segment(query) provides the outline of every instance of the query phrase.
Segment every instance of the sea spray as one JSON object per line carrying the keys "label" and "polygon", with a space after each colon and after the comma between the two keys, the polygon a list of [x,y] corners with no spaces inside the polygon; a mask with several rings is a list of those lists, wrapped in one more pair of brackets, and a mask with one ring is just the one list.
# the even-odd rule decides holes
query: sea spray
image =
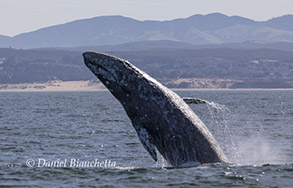
{"label": "sea spray", "polygon": [[272,145],[267,138],[259,133],[260,134],[250,135],[246,137],[247,138],[241,140],[237,140],[237,161],[236,159],[237,164],[244,165],[253,165],[274,164],[278,164],[280,160],[281,156],[281,153],[276,152]]}
{"label": "sea spray", "polygon": [[156,167],[159,168],[163,168],[170,167],[170,165],[168,163],[160,153],[157,149],[156,152],[157,150],[157,159],[158,159],[156,163]]}
{"label": "sea spray", "polygon": [[216,129],[213,133],[215,137],[218,141],[221,140],[219,144],[222,148],[227,156],[229,160],[234,160],[235,154],[236,151],[234,142],[232,138],[232,133],[229,124],[228,116],[231,112],[231,111],[227,106],[213,102],[207,101],[207,106],[211,120],[211,126],[212,126]]}
{"label": "sea spray", "polygon": [[[205,123],[213,134],[216,139],[219,143],[224,152],[227,156],[229,160],[229,161],[233,161],[236,155],[236,151],[234,142],[232,138],[232,133],[229,124],[228,116],[231,112],[231,111],[227,106],[213,102],[205,100],[199,99],[202,103],[194,103],[197,104],[207,104],[205,105],[192,105],[193,109],[200,117]],[[205,113],[207,109],[208,113]]]}
{"label": "sea spray", "polygon": [[239,139],[233,136],[230,123],[231,121],[231,110],[227,106],[213,102],[207,101],[205,100],[208,109],[209,115],[209,128],[212,130],[213,134],[218,141],[230,161],[228,162],[236,163],[242,165],[250,165],[277,164],[281,157],[281,151],[277,152],[274,148],[273,144],[269,142],[269,139],[264,136],[261,132],[253,134],[248,134],[244,139]]}

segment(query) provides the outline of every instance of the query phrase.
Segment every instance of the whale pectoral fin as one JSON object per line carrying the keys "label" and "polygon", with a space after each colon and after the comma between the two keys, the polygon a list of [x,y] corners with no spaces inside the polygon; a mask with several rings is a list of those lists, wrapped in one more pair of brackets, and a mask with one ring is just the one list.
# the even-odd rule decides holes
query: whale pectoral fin
{"label": "whale pectoral fin", "polygon": [[207,103],[207,101],[200,99],[195,98],[183,97],[185,98],[181,98],[183,99],[185,103],[190,104],[203,104]]}
{"label": "whale pectoral fin", "polygon": [[137,129],[137,133],[139,138],[141,142],[144,147],[155,161],[157,161],[157,155],[155,147],[152,142],[152,140],[151,136],[147,130],[147,129],[140,127],[138,128]]}

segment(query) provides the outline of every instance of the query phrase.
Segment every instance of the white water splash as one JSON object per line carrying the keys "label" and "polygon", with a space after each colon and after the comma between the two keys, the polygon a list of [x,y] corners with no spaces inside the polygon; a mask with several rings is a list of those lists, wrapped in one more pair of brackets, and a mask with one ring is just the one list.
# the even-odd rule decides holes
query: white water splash
{"label": "white water splash", "polygon": [[218,141],[220,145],[229,159],[229,162],[236,163],[240,165],[252,165],[275,164],[280,164],[282,160],[281,152],[264,136],[260,134],[248,135],[241,139],[233,137],[232,131],[230,127],[230,120],[228,117],[232,111],[224,105],[219,104],[214,102],[206,101],[206,105],[207,103],[210,116],[211,123],[213,134]]}
{"label": "white water splash", "polygon": [[228,158],[230,160],[235,157],[235,151],[236,151],[234,142],[232,138],[232,132],[229,126],[229,123],[228,116],[231,112],[231,111],[227,106],[213,102],[205,100],[208,110],[209,114],[208,118],[209,124],[209,128],[210,130]]}
{"label": "white water splash", "polygon": [[230,113],[231,111],[229,108],[224,105],[219,104],[214,102],[206,101],[205,101],[208,106],[210,111],[211,111],[210,107],[214,109],[218,113],[224,114],[225,113]]}
{"label": "white water splash", "polygon": [[160,153],[157,149],[156,152],[157,150],[157,157],[156,168],[163,168],[170,167],[169,163],[168,163]]}
{"label": "white water splash", "polygon": [[235,161],[237,164],[244,165],[251,165],[251,164],[255,165],[272,164],[276,164],[280,163],[280,159],[282,158],[281,153],[277,152],[279,150],[273,149],[274,147],[272,143],[270,143],[268,139],[263,136],[259,134],[260,135],[251,135],[246,138],[247,139],[239,140],[237,144],[237,149]]}

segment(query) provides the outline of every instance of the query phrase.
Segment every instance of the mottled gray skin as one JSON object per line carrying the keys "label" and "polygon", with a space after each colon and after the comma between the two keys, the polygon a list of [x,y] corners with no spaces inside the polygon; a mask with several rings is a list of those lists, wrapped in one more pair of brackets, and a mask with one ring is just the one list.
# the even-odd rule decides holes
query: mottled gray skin
{"label": "mottled gray skin", "polygon": [[226,162],[226,158],[218,144],[208,129],[186,103],[175,93],[161,84],[157,81],[142,71],[137,68],[127,61],[106,54],[91,52],[87,52],[82,55],[87,66],[120,102],[124,108],[132,123],[142,144],[156,162],[158,150],[170,165],[177,167],[184,166],[190,166],[201,163],[205,163]]}

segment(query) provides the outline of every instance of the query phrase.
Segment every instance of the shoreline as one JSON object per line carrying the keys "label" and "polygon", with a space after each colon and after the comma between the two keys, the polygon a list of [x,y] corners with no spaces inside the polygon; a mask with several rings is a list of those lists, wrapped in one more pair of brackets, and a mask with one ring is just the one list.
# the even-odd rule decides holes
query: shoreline
{"label": "shoreline", "polygon": [[[87,81],[67,81],[53,80],[55,81],[51,81],[43,83],[32,83],[10,84],[0,84],[0,92],[45,92],[72,91],[106,91],[108,90],[101,82],[89,80]],[[252,90],[293,90],[293,88],[237,88],[233,89],[229,88],[168,88],[174,91],[206,91],[213,90],[222,91],[220,90],[227,91],[231,91]]]}

